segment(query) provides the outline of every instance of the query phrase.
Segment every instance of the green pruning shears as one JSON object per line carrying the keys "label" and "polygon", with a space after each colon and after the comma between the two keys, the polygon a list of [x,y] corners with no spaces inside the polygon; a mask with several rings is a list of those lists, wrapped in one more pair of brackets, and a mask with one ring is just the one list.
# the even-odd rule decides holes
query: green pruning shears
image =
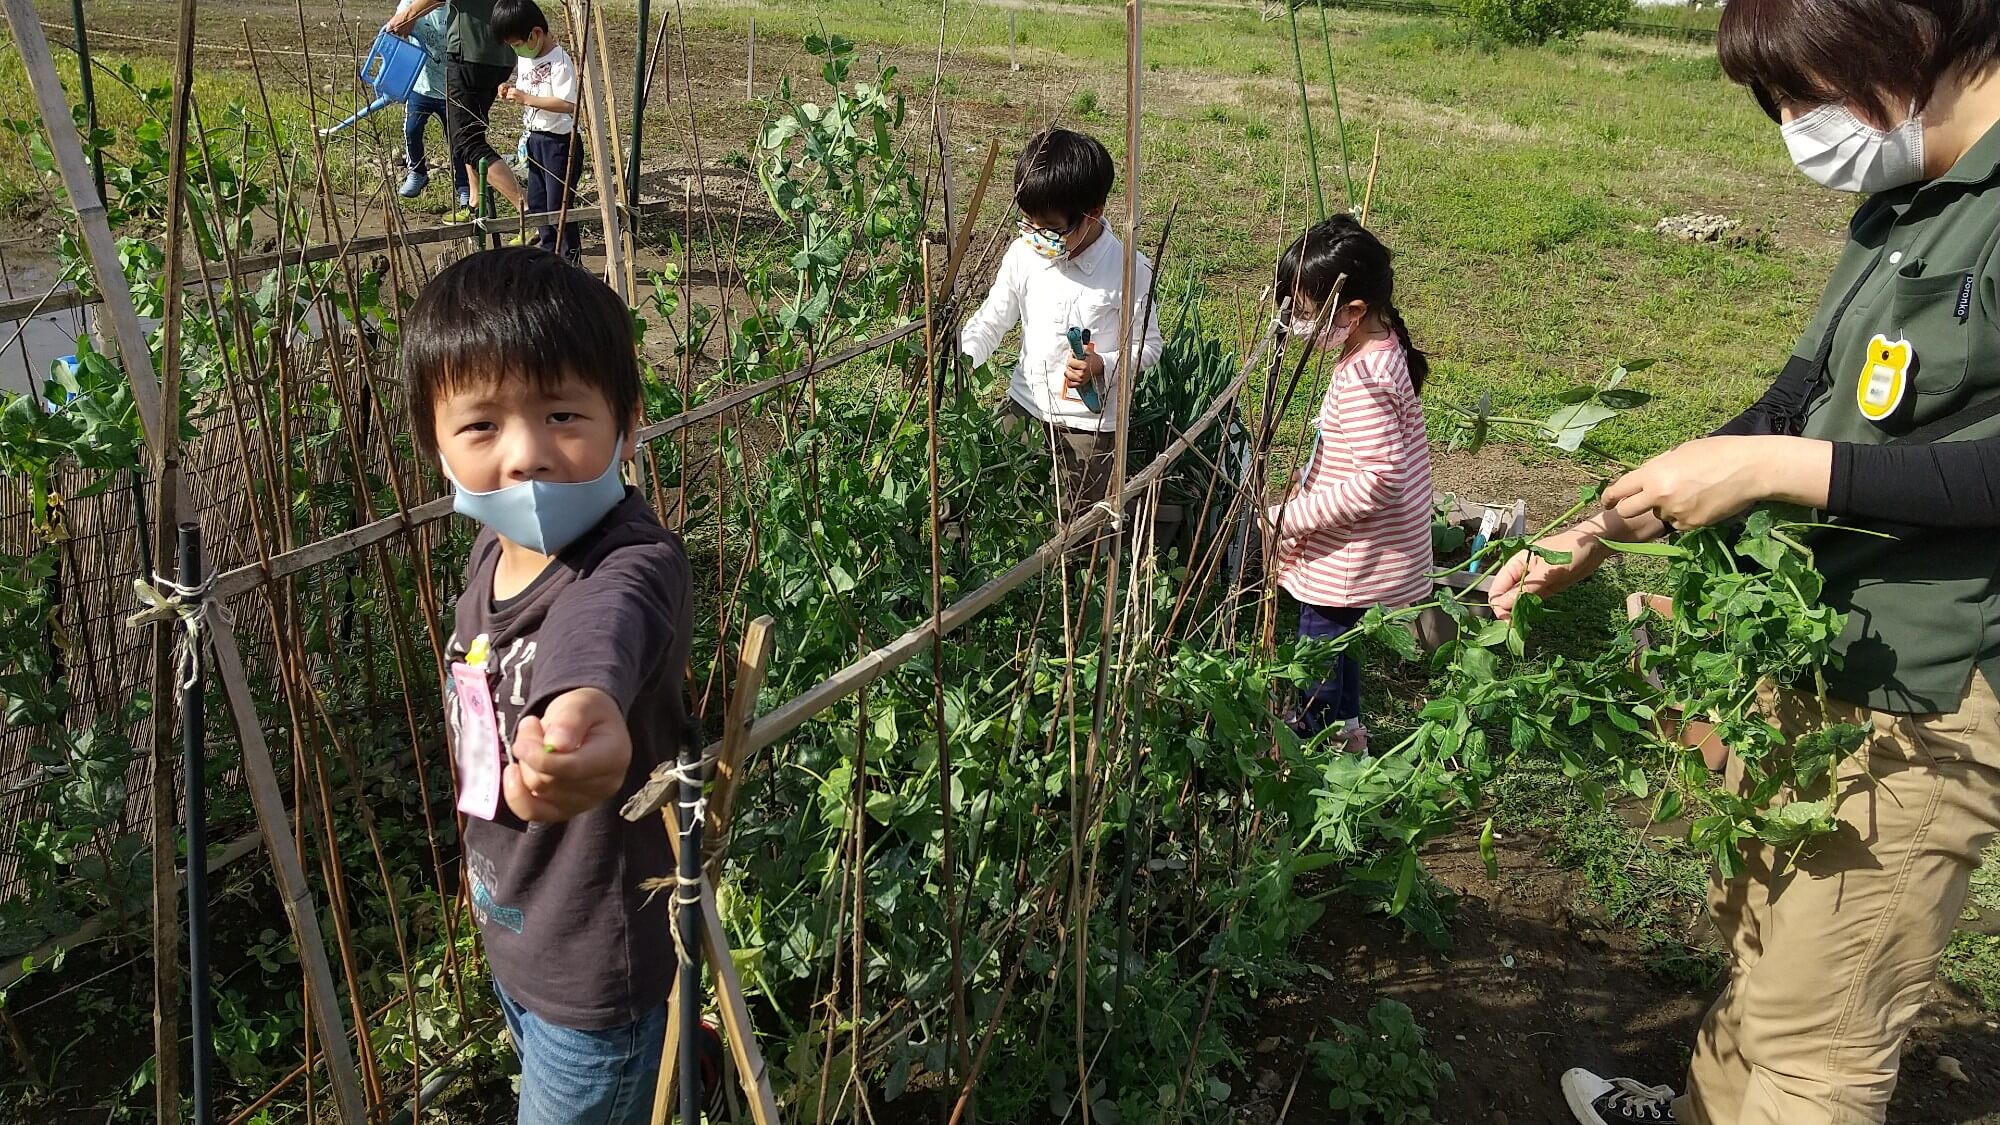
{"label": "green pruning shears", "polygon": [[[1090,329],[1073,326],[1067,330],[1067,338],[1074,357],[1080,360],[1085,359],[1087,354],[1085,347],[1091,340]],[[1093,412],[1102,413],[1101,396],[1094,380],[1077,389],[1078,393],[1085,406]]]}

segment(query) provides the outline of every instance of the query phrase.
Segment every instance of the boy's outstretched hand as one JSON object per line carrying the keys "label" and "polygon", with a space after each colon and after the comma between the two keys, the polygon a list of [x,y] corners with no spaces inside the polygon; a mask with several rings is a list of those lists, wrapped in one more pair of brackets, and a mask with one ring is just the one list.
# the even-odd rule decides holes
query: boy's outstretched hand
{"label": "boy's outstretched hand", "polygon": [[1100,378],[1104,370],[1103,359],[1097,354],[1095,342],[1085,342],[1085,357],[1081,359],[1071,356],[1066,360],[1065,373],[1067,384],[1073,388],[1081,388]]}
{"label": "boy's outstretched hand", "polygon": [[518,723],[512,761],[506,768],[502,786],[507,806],[523,820],[544,823],[563,822],[613,798],[623,783],[631,761],[631,737],[625,716],[613,698],[597,688],[579,688],[553,698],[541,717],[527,716]]}

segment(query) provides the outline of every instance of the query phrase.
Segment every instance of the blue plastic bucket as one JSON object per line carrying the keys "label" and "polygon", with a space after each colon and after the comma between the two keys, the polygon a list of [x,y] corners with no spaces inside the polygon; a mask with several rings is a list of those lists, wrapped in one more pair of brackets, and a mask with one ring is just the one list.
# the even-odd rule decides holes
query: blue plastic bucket
{"label": "blue plastic bucket", "polygon": [[422,71],[429,61],[428,53],[416,42],[394,35],[385,29],[379,32],[359,71],[359,78],[378,93],[399,102],[408,100]]}

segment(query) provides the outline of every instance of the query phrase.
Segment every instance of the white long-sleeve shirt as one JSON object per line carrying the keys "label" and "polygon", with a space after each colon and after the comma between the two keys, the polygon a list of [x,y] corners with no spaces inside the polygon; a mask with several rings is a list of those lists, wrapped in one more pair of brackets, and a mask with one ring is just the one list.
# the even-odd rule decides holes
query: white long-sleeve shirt
{"label": "white long-sleeve shirt", "polygon": [[[976,366],[989,360],[1008,330],[1018,322],[1021,330],[1020,358],[1012,374],[1008,394],[1025,410],[1043,421],[1082,431],[1115,430],[1122,353],[1120,331],[1124,252],[1121,242],[1107,229],[1077,256],[1057,261],[1046,260],[1018,238],[1007,249],[988,297],[960,328],[961,349]],[[1087,328],[1105,369],[1100,390],[1103,413],[1092,412],[1065,379],[1065,364],[1072,354],[1066,333],[1071,326]],[[1151,367],[1164,351],[1157,308],[1145,309],[1152,282],[1151,263],[1141,253],[1135,270],[1134,316],[1148,315],[1138,359],[1141,370]]]}

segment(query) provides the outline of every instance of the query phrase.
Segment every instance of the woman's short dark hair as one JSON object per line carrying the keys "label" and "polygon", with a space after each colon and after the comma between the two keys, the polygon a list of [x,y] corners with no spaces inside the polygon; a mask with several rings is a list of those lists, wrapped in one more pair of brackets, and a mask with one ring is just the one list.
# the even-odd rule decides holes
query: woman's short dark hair
{"label": "woman's short dark hair", "polygon": [[425,286],[401,326],[399,359],[414,445],[428,456],[437,455],[436,408],[445,397],[465,388],[522,379],[539,389],[553,389],[572,378],[602,391],[622,430],[638,412],[641,384],[632,316],[622,299],[602,280],[547,251],[529,246],[480,251],[454,262]]}
{"label": "woman's short dark hair", "polygon": [[1895,125],[1912,106],[1920,110],[1929,102],[1939,82],[1955,71],[1976,75],[2000,60],[2000,0],[1731,0],[1723,9],[1717,41],[1721,66],[1732,79],[1749,87],[1767,112],[1776,120],[1780,101],[1810,106],[1844,102],[1879,123]]}
{"label": "woman's short dark hair", "polygon": [[1378,238],[1350,215],[1336,214],[1314,225],[1296,239],[1282,255],[1276,269],[1275,294],[1280,304],[1303,297],[1315,304],[1315,311],[1328,300],[1337,281],[1340,285],[1339,302],[1362,301],[1389,324],[1405,351],[1413,390],[1420,392],[1430,369],[1426,353],[1416,347],[1394,301],[1395,283],[1391,252]]}
{"label": "woman's short dark hair", "polygon": [[550,27],[545,13],[534,0],[495,0],[490,13],[489,23],[496,38],[506,43],[526,40],[537,29],[547,31]]}
{"label": "woman's short dark hair", "polygon": [[1016,203],[1025,215],[1059,214],[1072,225],[1084,215],[1105,206],[1115,179],[1115,168],[1106,147],[1093,137],[1067,129],[1053,127],[1031,137],[1017,159],[1014,177]]}

